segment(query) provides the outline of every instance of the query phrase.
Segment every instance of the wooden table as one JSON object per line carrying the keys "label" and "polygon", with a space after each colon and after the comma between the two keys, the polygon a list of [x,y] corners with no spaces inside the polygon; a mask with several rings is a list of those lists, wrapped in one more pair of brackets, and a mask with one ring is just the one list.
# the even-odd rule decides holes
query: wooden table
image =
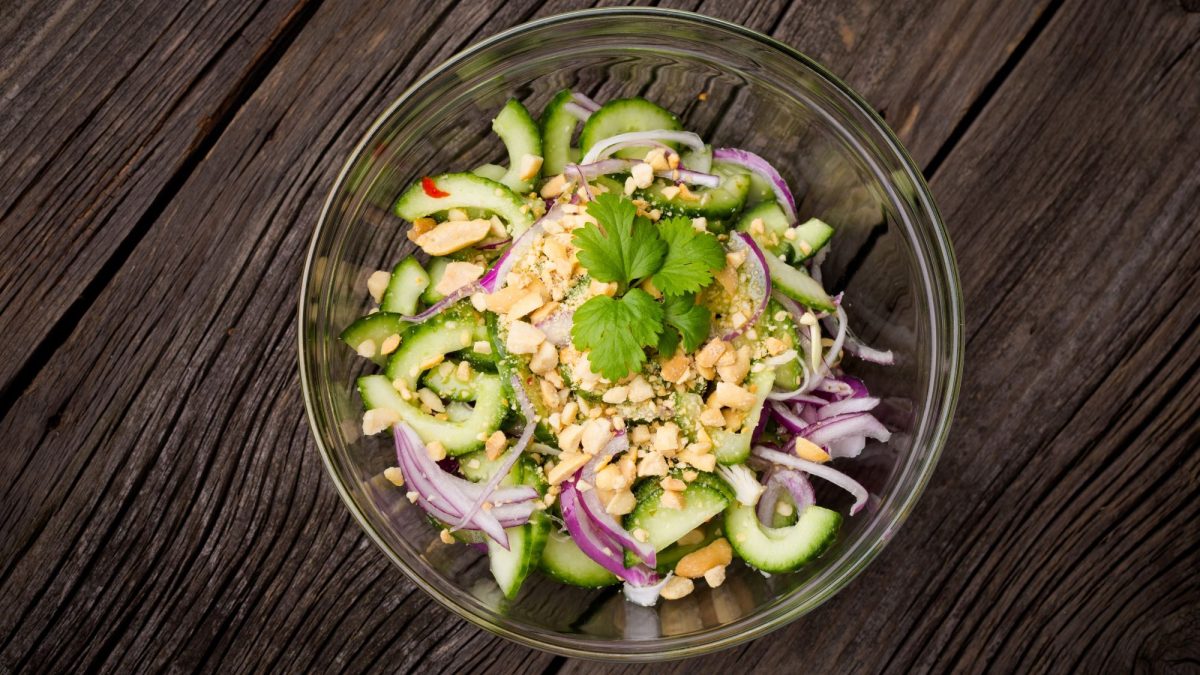
{"label": "wooden table", "polygon": [[[501,2],[273,0],[150,3],[23,0],[0,8],[0,429],[4,449],[0,506],[0,671],[186,670],[531,672],[615,671],[518,647],[455,618],[408,582],[358,530],[325,474],[302,410],[295,355],[295,301],[301,265],[321,204],[345,156],[380,109],[429,68],[474,41],[525,20],[586,6],[573,0]],[[661,3],[716,15],[776,36],[823,62],[877,106],[926,171],[956,246],[967,306],[967,368],[954,433],[929,489],[901,533],[866,572],[826,605],[778,634],[699,661],[628,669],[646,672],[1070,671],[1192,671],[1200,667],[1200,329],[1200,4],[1195,0],[823,0],[743,3],[684,0]]]}

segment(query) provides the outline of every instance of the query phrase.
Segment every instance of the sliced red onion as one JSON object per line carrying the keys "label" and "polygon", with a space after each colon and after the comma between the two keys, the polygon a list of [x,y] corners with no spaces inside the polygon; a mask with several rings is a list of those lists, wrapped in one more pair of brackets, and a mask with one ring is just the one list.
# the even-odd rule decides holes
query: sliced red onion
{"label": "sliced red onion", "polygon": [[758,519],[765,525],[771,528],[774,520],[775,510],[782,492],[786,491],[791,497],[797,513],[816,503],[815,492],[811,484],[803,472],[794,469],[774,467],[769,473],[766,482],[766,490],[760,500],[757,510]]}
{"label": "sliced red onion", "polygon": [[796,405],[796,412],[805,423],[810,426],[807,428],[811,430],[811,425],[818,423],[819,417],[815,407],[803,405]]}
{"label": "sliced red onion", "polygon": [[854,458],[858,457],[866,446],[866,437],[862,436],[853,436],[837,441],[832,442],[828,447],[828,452],[831,459]]}
{"label": "sliced red onion", "polygon": [[546,335],[547,340],[557,347],[564,347],[571,343],[571,331],[573,324],[573,309],[559,312],[535,325]]}
{"label": "sliced red onion", "polygon": [[683,131],[663,130],[648,130],[620,134],[600,140],[587,149],[580,164],[589,164],[609,156],[615,151],[625,147],[643,147],[666,141],[682,143],[702,153],[705,147],[703,140],[695,133]]}
{"label": "sliced red onion", "polygon": [[796,221],[796,202],[786,182],[775,168],[763,158],[758,155],[745,150],[733,148],[718,148],[713,151],[713,159],[739,165],[761,176],[769,181],[788,222],[793,225]]}
{"label": "sliced red onion", "polygon": [[808,260],[808,267],[810,275],[818,284],[823,284],[821,267],[831,247],[825,246],[818,253]]}
{"label": "sliced red onion", "polygon": [[781,366],[794,360],[799,356],[795,349],[790,349],[775,356],[763,359],[763,363],[768,366],[773,367]]}
{"label": "sliced red onion", "polygon": [[586,122],[593,113],[577,103],[573,101],[568,101],[563,105],[563,109],[581,121]]}
{"label": "sliced red onion", "polygon": [[[446,522],[453,520],[455,515],[468,513],[471,509],[470,501],[454,484],[445,479],[447,475],[429,458],[424,445],[418,435],[405,423],[396,423],[393,427],[398,460],[402,463],[402,471],[413,483],[414,489],[422,499],[448,516]],[[487,512],[477,510],[467,521],[491,537],[504,548],[508,549],[508,537],[503,526],[496,517]]]}
{"label": "sliced red onion", "polygon": [[829,403],[821,407],[818,412],[818,419],[824,419],[849,413],[869,412],[879,405],[880,401],[878,398],[870,397],[857,397]]}
{"label": "sliced red onion", "polygon": [[[600,176],[631,171],[634,166],[646,163],[640,160],[609,158],[586,164],[568,164],[565,170],[575,172],[588,180],[592,180]],[[680,182],[714,188],[720,185],[720,176],[703,172],[685,169],[655,171],[656,176]],[[647,144],[634,142],[628,145],[645,145]]]}
{"label": "sliced red onion", "polygon": [[532,405],[524,391],[518,377],[514,374],[510,378],[510,382],[526,420],[525,428],[515,444],[505,454],[494,472],[467,511],[453,529],[461,527],[481,513],[482,504],[491,499],[499,483],[509,472],[521,454],[529,444],[532,439],[537,423],[537,417]]}
{"label": "sliced red onion", "polygon": [[834,442],[857,436],[872,438],[886,443],[891,437],[891,432],[873,416],[867,413],[851,413],[824,419],[806,428],[802,433],[806,439],[817,445],[826,447]]}
{"label": "sliced red onion", "polygon": [[794,434],[802,434],[809,425],[801,418],[780,401],[768,401],[772,412],[776,417],[782,426],[790,432]]}
{"label": "sliced red onion", "polygon": [[572,101],[577,105],[590,112],[596,112],[601,106],[601,105],[586,95],[579,92],[572,91]]}
{"label": "sliced red onion", "polygon": [[626,172],[639,162],[635,160],[625,159],[606,159],[588,164],[568,164],[566,169],[576,171],[587,180],[591,180],[604,175]]}
{"label": "sliced red onion", "polygon": [[452,292],[427,309],[415,315],[400,316],[400,320],[414,324],[421,324],[438,315],[456,303],[476,292],[483,289],[482,281],[476,281],[467,284]]}
{"label": "sliced red onion", "polygon": [[751,276],[762,288],[762,295],[757,305],[754,313],[745,323],[724,335],[722,340],[731,341],[739,336],[757,324],[767,305],[772,294],[772,285],[764,254],[750,235],[743,232],[737,232],[735,237],[730,237],[730,248],[736,251],[746,248],[753,254],[747,257],[747,262],[753,261],[754,265]]}
{"label": "sliced red onion", "polygon": [[657,565],[656,551],[654,547],[638,540],[618,523],[604,508],[595,489],[581,491],[576,484],[579,479],[595,485],[596,468],[602,459],[627,451],[630,446],[627,434],[622,430],[593,458],[580,470],[580,474],[570,482],[570,487],[578,493],[580,503],[587,516],[595,527],[609,539],[623,548],[630,549],[650,566]]}
{"label": "sliced red onion", "polygon": [[867,346],[848,329],[845,344],[846,351],[851,354],[864,361],[881,365],[885,365],[889,366],[895,364],[895,356],[891,350],[880,350]]}
{"label": "sliced red onion", "polygon": [[714,174],[693,170],[680,168],[681,169],[654,172],[656,176],[669,179],[679,183],[685,183],[697,185],[708,188],[716,188],[720,186],[721,181],[721,177]]}
{"label": "sliced red onion", "polygon": [[869,497],[867,490],[859,483],[847,475],[826,465],[802,459],[792,454],[787,454],[761,446],[755,446],[752,451],[755,456],[773,463],[800,470],[812,475],[818,476],[848,491],[855,497],[855,501],[850,510],[850,516],[856,515],[865,505]]}
{"label": "sliced red onion", "polygon": [[630,602],[643,607],[651,607],[656,604],[661,594],[661,591],[674,575],[673,573],[669,573],[658,582],[647,585],[637,585],[627,582],[623,585],[623,593],[625,598]]}
{"label": "sliced red onion", "polygon": [[848,398],[860,398],[869,396],[869,392],[861,380],[847,375],[825,378],[816,388],[818,393],[834,395],[836,401]]}
{"label": "sliced red onion", "polygon": [[564,482],[559,497],[559,501],[564,521],[572,539],[584,554],[620,578],[637,586],[647,586],[658,580],[652,568],[642,565],[626,568],[623,561],[623,550],[619,544],[608,538],[594,526],[583,507],[580,494],[572,482]]}

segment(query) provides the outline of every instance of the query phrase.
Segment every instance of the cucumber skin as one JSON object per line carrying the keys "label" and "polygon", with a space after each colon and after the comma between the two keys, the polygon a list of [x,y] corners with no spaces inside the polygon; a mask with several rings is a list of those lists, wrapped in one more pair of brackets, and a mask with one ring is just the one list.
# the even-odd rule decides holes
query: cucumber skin
{"label": "cucumber skin", "polygon": [[[728,488],[718,490],[699,479],[689,484],[683,495],[685,508],[678,510],[660,507],[659,500],[663,491],[657,480],[648,487],[641,487],[637,505],[624,519],[624,528],[631,532],[638,528],[644,529],[649,536],[648,542],[658,550],[664,549],[688,532],[710,521],[721,514],[731,501],[727,492]],[[677,531],[662,535],[661,523],[656,525],[656,521],[665,519]],[[627,566],[637,562],[638,558],[627,550],[625,560]],[[703,508],[696,508],[696,500],[708,501]],[[683,521],[677,525],[670,521]]]}
{"label": "cucumber skin", "polygon": [[417,218],[454,208],[482,208],[497,214],[505,221],[511,236],[517,237],[532,225],[533,217],[529,210],[521,211],[522,206],[527,206],[519,195],[503,184],[471,173],[449,173],[431,177],[436,187],[450,194],[445,197],[431,197],[426,194],[421,180],[416,181],[398,197],[393,209],[396,215],[411,222]]}
{"label": "cucumber skin", "polygon": [[377,312],[361,317],[345,328],[338,338],[357,351],[357,346],[367,339],[373,340],[376,344],[376,354],[369,358],[378,365],[385,365],[388,359],[387,355],[380,354],[378,350],[382,340],[393,334],[401,335],[402,344],[407,332],[411,329],[412,325],[402,320],[399,314],[384,312]]}
{"label": "cucumber skin", "polygon": [[461,423],[437,419],[420,411],[417,407],[404,400],[394,388],[390,379],[382,375],[368,375],[358,379],[358,389],[366,410],[381,407],[395,410],[404,422],[410,425],[422,440],[428,443],[436,440],[443,444],[448,455],[456,456],[482,449],[485,442],[477,439],[481,433],[485,437],[499,428],[504,417],[505,405],[502,386],[496,376],[488,375],[481,379],[479,390],[482,395],[471,417]]}
{"label": "cucumber skin", "polygon": [[397,313],[403,315],[411,315],[416,314],[420,297],[431,286],[431,280],[429,275],[415,258],[407,257],[399,262],[393,270],[380,307],[381,311]]}
{"label": "cucumber skin", "polygon": [[[759,522],[754,508],[735,502],[725,511],[725,527],[727,537],[735,554],[754,568],[764,572],[776,573],[793,571],[819,557],[834,543],[842,521],[841,514],[818,506],[810,506],[801,515],[794,525],[784,528],[763,528]],[[795,551],[785,551],[790,546]]]}
{"label": "cucumber skin", "polygon": [[539,569],[548,576],[564,584],[585,588],[601,588],[619,583],[619,578],[586,556],[573,541],[570,537],[552,531],[548,536],[539,564]]}
{"label": "cucumber skin", "polygon": [[[626,132],[656,130],[682,130],[683,126],[677,116],[658,105],[642,98],[633,97],[629,98],[611,100],[590,116],[584,125],[580,135],[580,150],[584,155],[597,141]],[[621,158],[640,159],[646,155],[646,149],[627,148],[617,152],[615,156]],[[667,142],[670,147],[677,147],[675,143]]]}
{"label": "cucumber skin", "polygon": [[744,206],[750,183],[749,174],[732,165],[716,162],[713,171],[723,177],[717,188],[697,188],[690,191],[700,198],[694,201],[681,199],[677,196],[669,199],[661,195],[661,189],[674,184],[668,181],[659,180],[649,188],[637,191],[635,195],[646,200],[654,207],[660,209],[665,216],[703,217],[713,222],[709,229],[725,229],[728,225],[727,221],[740,213]]}
{"label": "cucumber skin", "polygon": [[[487,542],[489,561],[489,568],[506,598],[512,600],[517,596],[526,578],[537,566],[542,556],[550,526],[549,518],[542,511],[535,511],[527,524],[505,530],[509,533],[510,550],[505,550],[488,537]],[[506,563],[517,565],[517,569],[512,574],[510,579],[503,579],[507,574],[498,573],[498,567]],[[520,552],[512,545],[519,540],[522,544]]]}
{"label": "cucumber skin", "polygon": [[509,156],[509,166],[505,175],[498,181],[518,193],[524,193],[530,191],[540,175],[540,171],[530,179],[522,180],[519,177],[521,158],[526,154],[543,157],[543,147],[540,128],[523,104],[516,99],[509,99],[491,123],[492,129],[503,141]]}
{"label": "cucumber skin", "polygon": [[550,176],[562,173],[567,163],[579,161],[579,151],[570,146],[571,137],[578,125],[579,120],[573,115],[565,110],[564,104],[572,100],[572,90],[565,89],[558,92],[545,107],[540,122],[543,147],[543,175]]}

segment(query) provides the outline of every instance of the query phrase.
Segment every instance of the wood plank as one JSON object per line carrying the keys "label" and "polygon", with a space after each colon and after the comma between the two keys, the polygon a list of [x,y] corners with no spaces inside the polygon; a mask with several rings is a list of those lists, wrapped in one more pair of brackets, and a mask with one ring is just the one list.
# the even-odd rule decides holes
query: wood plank
{"label": "wood plank", "polygon": [[[292,349],[295,283],[312,221],[343,157],[375,112],[422,72],[469,41],[532,16],[572,7],[574,3],[525,4],[423,3],[419,13],[397,3],[354,7],[322,5],[274,70],[223,131],[86,313],[0,424],[7,438],[29,451],[3,457],[7,476],[0,512],[14,533],[0,544],[0,665],[19,670],[23,665],[129,668],[188,667],[209,658],[213,668],[246,669],[539,669],[562,662],[484,634],[449,616],[395,570],[358,531],[325,479],[300,409]],[[833,69],[841,71],[868,53],[873,68],[898,69],[905,55],[878,56],[892,30],[916,31],[921,22],[977,27],[995,18],[986,10],[961,16],[945,8],[843,16],[856,38],[847,47],[840,32],[811,34],[813,4],[742,8],[714,5],[707,10],[774,32],[813,52],[846,50]],[[909,69],[906,80],[875,79],[879,100],[929,101],[929,115],[953,117],[991,77],[976,61],[997,66],[1036,12],[1016,11],[1017,20],[936,57],[937,68]],[[970,60],[972,77],[925,79],[956,61]],[[845,9],[832,3],[823,15],[831,26]],[[941,142],[913,139],[929,157]],[[803,29],[807,44],[791,39]]]}
{"label": "wood plank", "polygon": [[[725,654],[661,667],[618,668],[622,672],[670,672],[774,669],[797,663],[810,672],[1108,672],[1188,670],[1197,664],[1200,545],[1197,395],[1200,391],[1200,161],[1200,18],[1168,3],[1095,3],[1067,2],[940,169],[933,187],[955,239],[967,301],[968,365],[956,427],[936,477],[902,532],[866,573],[821,609],[774,636]],[[564,671],[588,670],[572,661]]]}
{"label": "wood plank", "polygon": [[4,108],[0,120],[0,274],[0,325],[7,327],[0,339],[0,405],[7,405],[32,374],[21,370],[31,359],[41,363],[95,297],[95,280],[105,281],[129,252],[122,243],[139,237],[201,157],[231,112],[249,93],[307,15],[309,0],[259,0],[254,2],[152,3],[131,0],[116,2],[28,2],[0,12],[0,92]]}

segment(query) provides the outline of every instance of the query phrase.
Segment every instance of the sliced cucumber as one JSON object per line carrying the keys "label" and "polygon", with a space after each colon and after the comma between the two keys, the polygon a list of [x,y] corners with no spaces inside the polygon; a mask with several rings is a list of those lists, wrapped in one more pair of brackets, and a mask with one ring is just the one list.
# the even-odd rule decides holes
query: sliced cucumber
{"label": "sliced cucumber", "polygon": [[506,597],[511,600],[516,597],[524,581],[535,567],[542,556],[550,526],[549,518],[541,511],[535,511],[527,524],[506,529],[510,547],[506,550],[489,537],[487,541],[490,571]]}
{"label": "sliced cucumber", "polygon": [[[661,130],[682,130],[682,124],[673,113],[644,99],[635,97],[610,101],[590,116],[584,125],[580,137],[580,149],[584,155],[597,142],[619,134],[638,131]],[[627,148],[619,151],[614,155],[622,158],[641,159],[646,155],[650,148]],[[666,143],[672,147],[676,147],[675,143]]]}
{"label": "sliced cucumber", "polygon": [[[790,242],[783,236],[791,226],[782,209],[775,201],[761,203],[745,211],[738,220],[736,230],[749,233],[758,245],[766,251],[776,255],[790,255]],[[752,225],[756,220],[761,222],[762,226],[761,232]]]}
{"label": "sliced cucumber", "polygon": [[820,284],[810,277],[807,272],[787,264],[774,255],[764,255],[774,287],[788,297],[812,309],[824,312],[832,312],[836,311],[832,298],[825,291]]}
{"label": "sliced cucumber", "polygon": [[576,116],[567,111],[566,104],[574,98],[571,90],[564,89],[556,94],[546,106],[540,120],[544,160],[542,172],[546,177],[562,173],[567,163],[579,161],[580,155],[579,150],[571,147],[571,141],[579,121]]}
{"label": "sliced cucumber", "polygon": [[704,217],[713,221],[720,221],[730,218],[740,212],[745,202],[749,184],[749,174],[736,165],[722,162],[714,162],[713,172],[722,178],[717,188],[689,188],[689,198],[685,198],[680,195],[668,196],[663,194],[663,190],[675,189],[673,181],[658,180],[649,188],[638,191],[637,195],[645,199],[668,216]]}
{"label": "sliced cucumber", "polygon": [[427,305],[432,305],[439,301],[446,296],[435,289],[444,275],[447,265],[454,260],[447,257],[435,257],[429,261],[427,274],[430,280],[420,297],[420,301]]}
{"label": "sliced cucumber", "polygon": [[[770,300],[760,323],[761,328],[759,332],[768,334],[782,341],[793,349],[800,350],[799,330],[791,316],[777,301]],[[801,364],[802,354],[796,358],[775,367],[775,386],[786,391],[791,391],[799,387],[803,379],[803,372]],[[783,318],[777,320],[776,317],[782,313]]]}
{"label": "sliced cucumber", "polygon": [[766,202],[773,202],[777,199],[770,180],[760,174],[754,173],[750,173],[750,185],[747,197],[747,207],[754,206]]}
{"label": "sliced cucumber", "polygon": [[692,530],[706,523],[724,510],[730,500],[726,492],[707,482],[697,478],[683,492],[683,509],[670,508],[661,503],[663,491],[657,480],[639,490],[638,502],[633,511],[625,517],[624,527],[631,532],[640,529],[647,533],[647,542],[658,550],[664,549]]}
{"label": "sliced cucumber", "polygon": [[760,419],[767,395],[771,392],[775,378],[774,368],[766,368],[752,375],[750,382],[755,388],[756,399],[753,410],[743,423],[740,431],[734,432],[723,429],[715,429],[710,433],[714,446],[714,453],[718,462],[725,465],[738,464],[746,461],[749,456],[752,437]]}
{"label": "sliced cucumber", "polygon": [[471,173],[490,180],[501,182],[508,172],[508,168],[495,164],[488,163],[475,168]]}
{"label": "sliced cucumber", "polygon": [[[547,421],[553,410],[542,397],[540,387],[526,387],[525,392],[538,418],[536,438],[545,442],[556,442],[555,437]],[[496,359],[497,370],[507,384],[514,376],[524,382],[530,382],[535,379],[528,366],[528,360],[519,356],[507,353]],[[493,345],[493,352],[498,351],[502,345],[506,344],[507,332],[501,325],[496,315],[489,312],[486,319],[487,333]]]}
{"label": "sliced cucumber", "polygon": [[415,182],[397,200],[394,211],[397,215],[409,221],[453,208],[479,208],[496,214],[506,223],[509,233],[515,237],[527,230],[533,224],[533,218],[528,207],[519,195],[503,184],[471,173],[450,173],[429,178],[434,188],[446,195],[437,197],[429,195],[425,189],[424,180]]}
{"label": "sliced cucumber", "polygon": [[768,528],[761,525],[753,507],[734,502],[725,515],[725,527],[728,539],[734,551],[750,565],[763,572],[783,572],[792,571],[815,559],[834,542],[842,519],[840,513],[811,504],[802,512],[794,525],[781,528]]}
{"label": "sliced cucumber", "polygon": [[392,312],[404,315],[416,314],[420,297],[430,285],[430,276],[415,258],[409,257],[404,259],[394,268],[381,303],[381,310],[385,312]]}
{"label": "sliced cucumber", "polygon": [[373,354],[368,358],[380,365],[384,365],[388,357],[380,352],[383,342],[392,335],[403,335],[412,325],[402,320],[399,314],[384,312],[376,312],[359,318],[341,333],[340,339],[357,352],[361,353],[360,349],[368,339],[372,343],[369,351]]}
{"label": "sliced cucumber", "polygon": [[574,542],[569,535],[551,531],[548,536],[540,562],[540,569],[549,576],[565,584],[587,588],[599,588],[619,583],[617,577],[585,554]]}
{"label": "sliced cucumber", "polygon": [[391,380],[403,380],[411,391],[417,391],[419,381],[425,370],[438,364],[446,355],[471,348],[476,340],[488,339],[482,316],[467,304],[460,303],[420,325],[413,328],[399,349],[389,358],[386,373]]}
{"label": "sliced cucumber", "polygon": [[458,455],[477,450],[483,447],[484,443],[480,438],[485,438],[498,429],[505,415],[507,407],[499,377],[492,375],[481,376],[477,389],[479,396],[468,418],[460,422],[439,419],[423,412],[415,405],[403,399],[388,377],[380,374],[360,377],[357,384],[366,409],[385,408],[396,411],[404,422],[410,425],[424,442],[438,441],[443,444],[448,454]]}
{"label": "sliced cucumber", "polygon": [[703,539],[695,543],[686,544],[676,543],[667,547],[657,555],[657,569],[661,574],[672,570],[683,557],[710,544],[722,535],[723,529],[714,519],[700,528],[704,535]]}
{"label": "sliced cucumber", "polygon": [[422,385],[427,387],[441,398],[456,401],[474,401],[477,397],[477,383],[480,373],[472,367],[468,371],[468,377],[464,380],[459,378],[459,368],[458,363],[451,361],[446,361],[427,371],[421,381]]}
{"label": "sliced cucumber", "polygon": [[829,242],[833,234],[833,228],[819,219],[812,218],[794,228],[794,238],[790,240],[793,251],[793,261],[802,262],[813,256]]}
{"label": "sliced cucumber", "polygon": [[509,166],[506,173],[499,181],[518,193],[524,193],[531,190],[539,172],[528,178],[521,178],[523,159],[526,155],[542,157],[543,153],[541,134],[537,124],[524,106],[515,99],[510,99],[492,121],[492,128],[505,144],[509,157]]}

